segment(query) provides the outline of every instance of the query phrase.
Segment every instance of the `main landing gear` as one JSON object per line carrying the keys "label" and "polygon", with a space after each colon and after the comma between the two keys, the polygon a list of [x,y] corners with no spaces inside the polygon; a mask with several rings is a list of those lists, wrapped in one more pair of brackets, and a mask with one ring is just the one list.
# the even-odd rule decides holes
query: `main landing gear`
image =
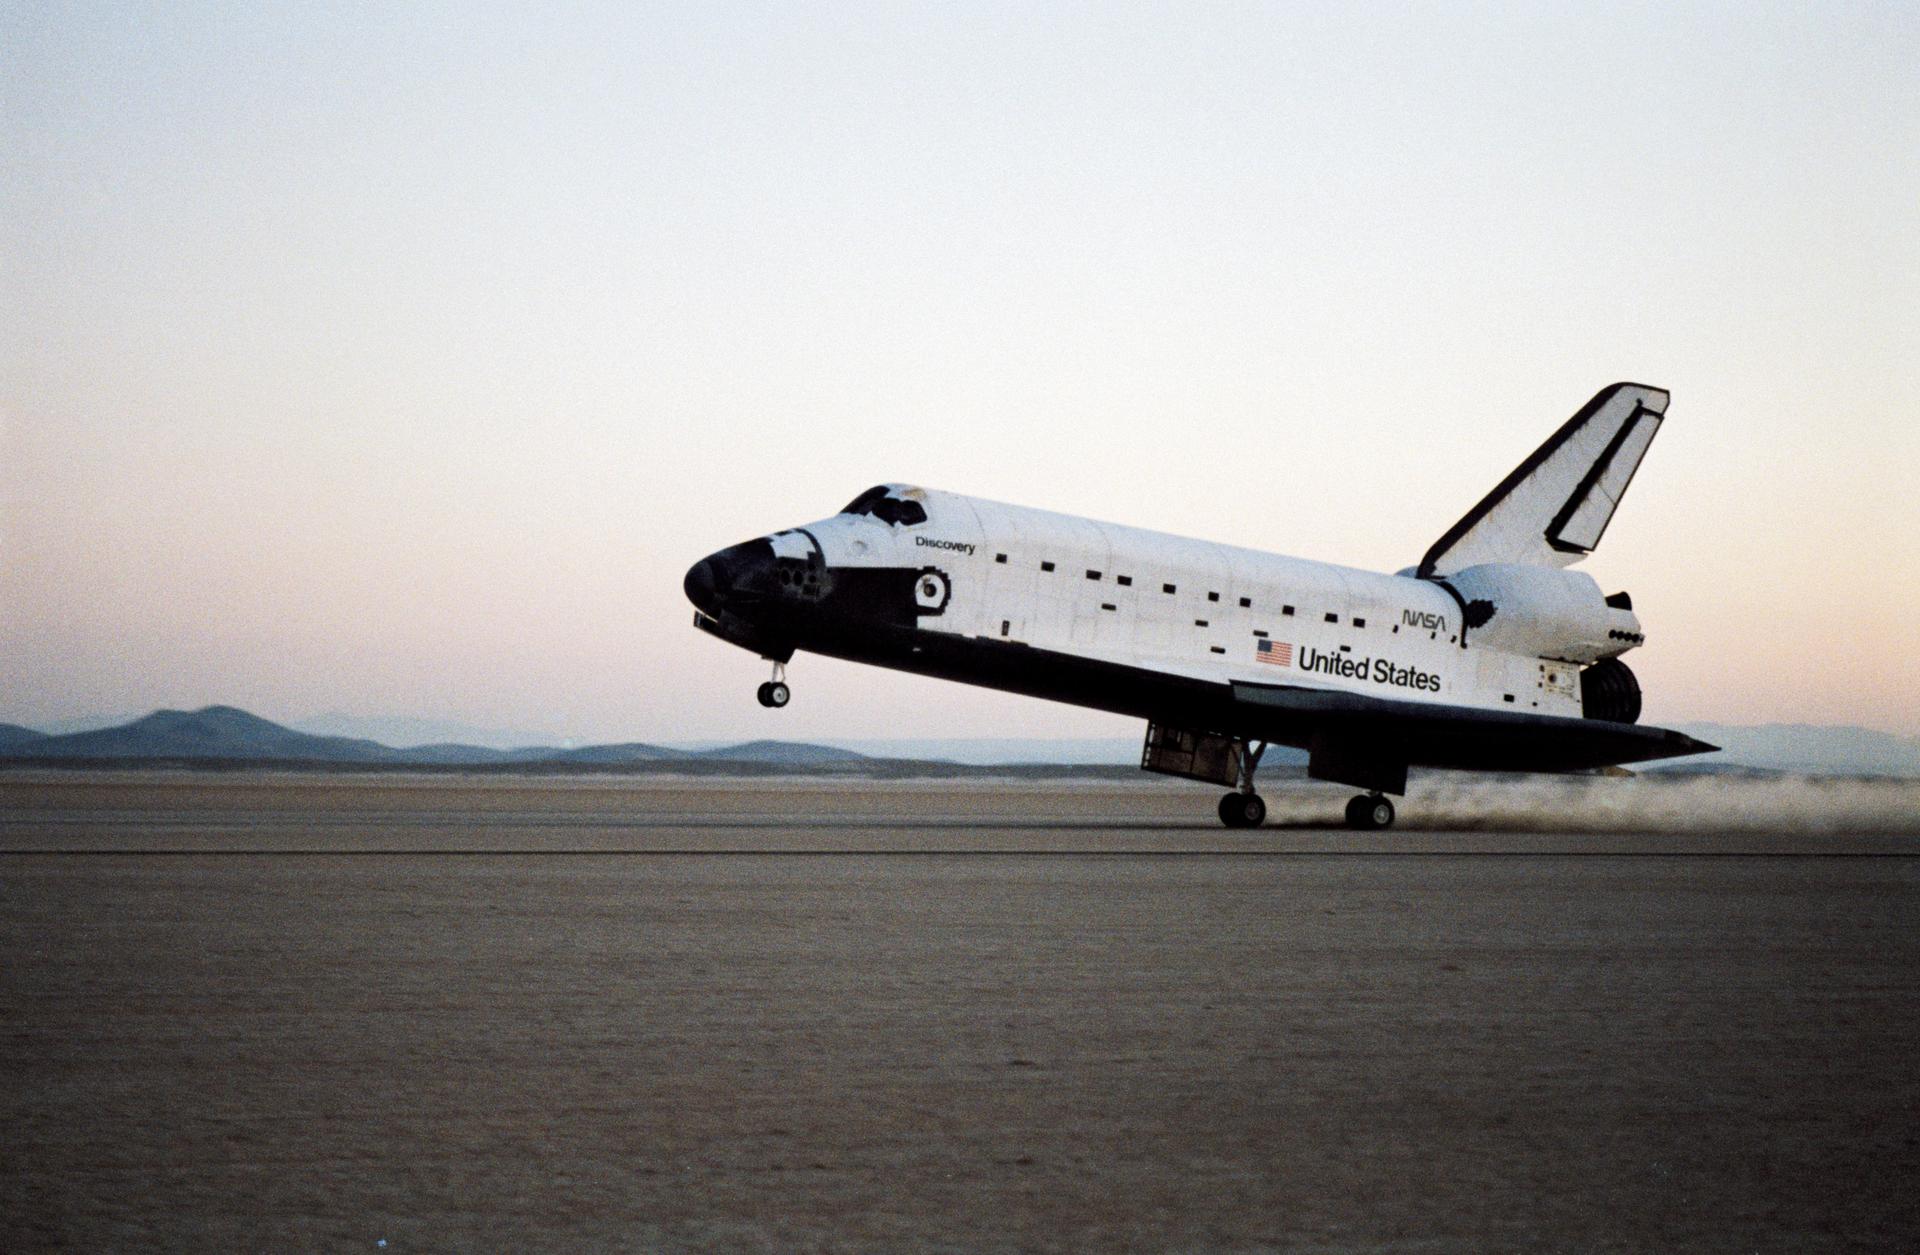
{"label": "main landing gear", "polygon": [[1225,794],[1219,802],[1218,813],[1223,825],[1231,829],[1248,829],[1262,826],[1266,817],[1265,801],[1254,791],[1254,773],[1266,747],[1264,741],[1256,747],[1244,740],[1236,742],[1238,765],[1238,780],[1235,791]]}
{"label": "main landing gear", "polygon": [[[1143,768],[1221,782],[1233,781],[1234,789],[1221,797],[1217,809],[1222,824],[1229,829],[1260,828],[1267,816],[1267,805],[1254,789],[1254,776],[1268,743],[1214,734],[1202,735],[1150,726]],[[1366,831],[1386,829],[1395,821],[1395,805],[1378,790],[1352,797],[1345,808],[1345,822],[1349,828]]]}
{"label": "main landing gear", "polygon": [[1266,807],[1263,799],[1255,793],[1230,792],[1222,796],[1218,809],[1219,817],[1227,828],[1252,828],[1260,826],[1264,821],[1266,814]]}
{"label": "main landing gear", "polygon": [[1391,801],[1381,794],[1375,793],[1355,796],[1346,805],[1345,820],[1348,827],[1359,830],[1374,830],[1385,829],[1391,825],[1395,816],[1395,809]]}
{"label": "main landing gear", "polygon": [[791,695],[790,689],[785,680],[785,664],[778,662],[773,662],[773,678],[768,682],[762,683],[757,689],[757,699],[762,706],[776,709],[785,707],[789,703]]}

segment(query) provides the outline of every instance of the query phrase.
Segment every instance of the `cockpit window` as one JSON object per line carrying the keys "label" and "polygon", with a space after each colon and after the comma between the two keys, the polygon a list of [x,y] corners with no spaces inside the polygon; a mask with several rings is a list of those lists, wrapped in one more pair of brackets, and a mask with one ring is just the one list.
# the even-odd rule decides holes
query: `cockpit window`
{"label": "cockpit window", "polygon": [[873,514],[883,521],[894,525],[911,527],[927,521],[927,513],[919,502],[890,498],[886,498],[874,504]]}
{"label": "cockpit window", "polygon": [[872,508],[875,502],[886,497],[888,489],[884,485],[871,488],[860,494],[839,511],[843,514],[863,515],[872,513]]}
{"label": "cockpit window", "polygon": [[926,522],[927,514],[924,507],[918,502],[890,495],[890,489],[883,485],[865,491],[844,507],[840,514],[870,515],[883,522],[896,526],[912,526]]}

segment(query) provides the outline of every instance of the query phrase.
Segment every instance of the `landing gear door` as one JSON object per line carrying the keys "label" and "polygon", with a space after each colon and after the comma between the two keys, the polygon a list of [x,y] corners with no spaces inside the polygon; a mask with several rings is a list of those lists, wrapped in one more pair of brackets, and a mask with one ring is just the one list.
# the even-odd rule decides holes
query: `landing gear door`
{"label": "landing gear door", "polygon": [[1235,739],[1221,735],[1166,726],[1149,722],[1140,766],[1146,771],[1177,776],[1235,787],[1244,775],[1243,747]]}

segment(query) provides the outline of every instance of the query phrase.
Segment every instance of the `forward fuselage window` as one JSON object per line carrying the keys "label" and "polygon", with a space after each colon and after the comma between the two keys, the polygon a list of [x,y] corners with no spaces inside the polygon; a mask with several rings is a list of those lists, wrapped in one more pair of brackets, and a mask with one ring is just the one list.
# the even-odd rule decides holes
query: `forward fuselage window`
{"label": "forward fuselage window", "polygon": [[842,509],[841,514],[871,516],[893,526],[915,526],[926,522],[928,517],[925,508],[919,502],[892,496],[887,486],[877,486],[861,494]]}

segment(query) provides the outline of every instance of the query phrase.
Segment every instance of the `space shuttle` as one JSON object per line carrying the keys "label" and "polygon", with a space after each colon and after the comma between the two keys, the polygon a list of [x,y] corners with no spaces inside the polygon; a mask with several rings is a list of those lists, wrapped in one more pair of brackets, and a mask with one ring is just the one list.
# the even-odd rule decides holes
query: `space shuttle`
{"label": "space shuttle", "polygon": [[792,697],[785,670],[797,652],[808,652],[1145,719],[1142,769],[1226,786],[1217,813],[1228,828],[1257,828],[1267,813],[1254,781],[1268,744],[1306,750],[1309,776],[1360,789],[1345,809],[1349,827],[1378,830],[1391,824],[1411,767],[1567,773],[1715,750],[1677,731],[1638,725],[1642,691],[1622,657],[1645,640],[1630,597],[1573,568],[1596,549],[1666,414],[1667,391],[1623,382],[1597,394],[1405,570],[1382,574],[895,483],[868,488],[832,517],[734,545],[695,562],[683,581],[699,629],[772,662],[772,677],[757,690],[762,706],[784,708]]}

